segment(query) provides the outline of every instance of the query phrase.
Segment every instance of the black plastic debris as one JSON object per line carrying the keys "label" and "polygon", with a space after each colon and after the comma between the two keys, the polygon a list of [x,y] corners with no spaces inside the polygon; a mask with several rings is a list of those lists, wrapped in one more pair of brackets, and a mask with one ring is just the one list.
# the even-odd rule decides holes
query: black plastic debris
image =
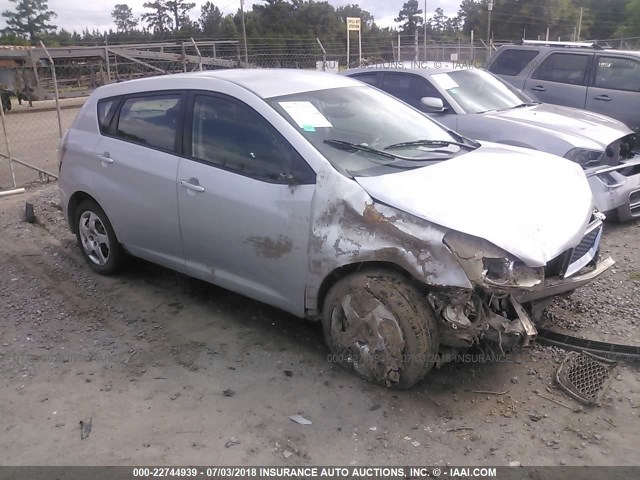
{"label": "black plastic debris", "polygon": [[34,207],[32,203],[26,202],[25,207],[25,220],[29,223],[35,223],[36,217],[35,218]]}

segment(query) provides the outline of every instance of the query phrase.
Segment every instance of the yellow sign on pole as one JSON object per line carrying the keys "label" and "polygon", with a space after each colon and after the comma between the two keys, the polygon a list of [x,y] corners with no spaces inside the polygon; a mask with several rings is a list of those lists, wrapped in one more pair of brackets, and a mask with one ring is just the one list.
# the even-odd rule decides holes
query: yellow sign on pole
{"label": "yellow sign on pole", "polygon": [[348,30],[351,31],[360,31],[361,29],[361,18],[357,17],[347,17],[347,22]]}

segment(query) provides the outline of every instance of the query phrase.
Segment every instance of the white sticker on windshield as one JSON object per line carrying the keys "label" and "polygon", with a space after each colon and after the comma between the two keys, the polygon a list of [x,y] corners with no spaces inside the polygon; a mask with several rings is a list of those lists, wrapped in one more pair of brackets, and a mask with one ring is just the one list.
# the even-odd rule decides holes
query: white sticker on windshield
{"label": "white sticker on windshield", "polygon": [[432,78],[442,89],[447,90],[458,88],[460,86],[446,73],[432,75]]}
{"label": "white sticker on windshield", "polygon": [[279,102],[280,106],[288,113],[297,124],[298,126],[306,131],[313,131],[317,128],[333,128],[332,124],[324,116],[311,102],[305,101],[294,101],[290,102]]}

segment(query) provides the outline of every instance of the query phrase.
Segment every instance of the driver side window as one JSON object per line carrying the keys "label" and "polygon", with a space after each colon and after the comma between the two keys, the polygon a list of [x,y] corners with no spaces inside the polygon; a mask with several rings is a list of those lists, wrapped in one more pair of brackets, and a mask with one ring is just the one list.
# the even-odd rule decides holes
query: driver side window
{"label": "driver side window", "polygon": [[196,95],[194,100],[192,126],[191,154],[194,158],[242,175],[273,183],[314,183],[314,174],[308,165],[290,145],[264,118],[248,107],[238,102],[216,96]]}
{"label": "driver side window", "polygon": [[421,109],[421,98],[428,97],[443,98],[434,86],[425,79],[419,76],[411,74],[395,73],[385,73],[383,79],[381,89],[390,94],[416,108]]}

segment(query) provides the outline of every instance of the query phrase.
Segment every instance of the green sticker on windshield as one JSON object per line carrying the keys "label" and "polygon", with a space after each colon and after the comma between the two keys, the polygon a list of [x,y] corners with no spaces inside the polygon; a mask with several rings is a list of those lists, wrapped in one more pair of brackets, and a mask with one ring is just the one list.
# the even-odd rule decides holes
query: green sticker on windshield
{"label": "green sticker on windshield", "polygon": [[314,132],[316,131],[313,125],[303,125],[303,130],[307,132]]}

